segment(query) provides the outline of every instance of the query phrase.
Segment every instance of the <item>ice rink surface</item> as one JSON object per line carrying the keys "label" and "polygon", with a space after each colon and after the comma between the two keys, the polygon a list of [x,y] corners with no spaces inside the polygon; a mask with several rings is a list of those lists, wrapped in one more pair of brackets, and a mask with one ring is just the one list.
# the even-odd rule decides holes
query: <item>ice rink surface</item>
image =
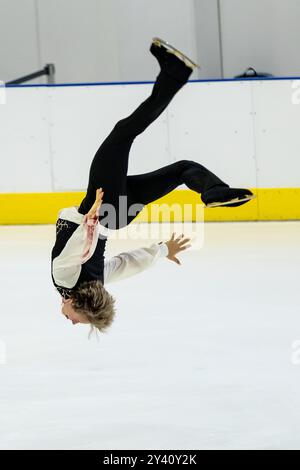
{"label": "ice rink surface", "polygon": [[[269,222],[263,223],[205,223],[205,241],[202,249],[188,251],[180,255],[182,267],[163,258],[151,269],[131,278],[106,287],[117,299],[118,314],[109,332],[98,339],[88,339],[89,326],[71,324],[61,313],[60,297],[50,281],[50,254],[55,238],[55,226],[0,226],[1,280],[0,377],[0,449],[300,449],[300,222]],[[107,255],[151,244],[152,240],[122,241],[113,240],[108,244]]]}

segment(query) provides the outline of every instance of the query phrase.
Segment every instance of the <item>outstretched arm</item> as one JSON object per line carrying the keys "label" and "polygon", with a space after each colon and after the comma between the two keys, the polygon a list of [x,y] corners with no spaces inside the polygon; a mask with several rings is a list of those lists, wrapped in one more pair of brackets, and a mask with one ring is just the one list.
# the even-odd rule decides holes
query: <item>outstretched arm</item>
{"label": "outstretched arm", "polygon": [[170,240],[164,243],[155,243],[149,247],[145,247],[125,252],[113,257],[109,260],[105,262],[104,273],[104,282],[107,283],[113,282],[127,278],[139,273],[152,266],[159,258],[166,257],[170,260],[180,264],[180,262],[176,256],[179,252],[184,250],[191,246],[187,243],[191,240],[182,235],[176,240],[174,232]]}

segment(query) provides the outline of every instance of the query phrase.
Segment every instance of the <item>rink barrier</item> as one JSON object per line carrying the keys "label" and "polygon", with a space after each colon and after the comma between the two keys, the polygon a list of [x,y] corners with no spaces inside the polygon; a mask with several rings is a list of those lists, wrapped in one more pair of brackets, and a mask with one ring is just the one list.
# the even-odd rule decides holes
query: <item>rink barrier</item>
{"label": "rink barrier", "polygon": [[[44,84],[6,84],[5,86],[8,88],[20,87],[25,88],[31,88],[64,87],[70,87],[93,86],[129,85],[152,84],[156,83],[152,80],[143,80],[141,81],[128,81],[100,82],[70,82],[66,83]],[[192,83],[202,83],[233,82],[252,82],[259,81],[257,82],[285,81],[289,81],[300,80],[300,76],[283,76],[281,77],[255,77],[233,78],[221,78],[199,79],[191,79],[187,82]]]}
{"label": "rink barrier", "polygon": [[[233,187],[255,188],[258,198],[238,208],[205,209],[205,221],[282,220],[300,220],[300,200],[299,195],[300,153],[299,124],[300,116],[300,77],[274,77],[265,79],[190,80],[182,93],[178,94],[158,123],[150,127],[142,139],[137,139],[131,151],[130,174],[144,173],[183,159],[187,159],[203,164]],[[0,224],[29,224],[54,223],[60,208],[79,204],[85,195],[77,189],[86,188],[87,176],[92,156],[119,117],[125,117],[140,101],[148,96],[154,81],[143,82],[71,83],[48,85],[7,86],[5,107],[0,114],[0,131],[1,151],[6,163],[0,177],[1,195]],[[181,204],[198,204],[199,196],[191,191],[179,189],[158,201],[162,204],[175,204],[180,199]],[[137,222],[149,221],[144,210],[136,219]],[[197,220],[195,212],[191,220]],[[195,106],[198,101],[202,106]]]}
{"label": "rink barrier", "polygon": [[[221,221],[264,221],[287,220],[300,220],[300,188],[251,188],[257,198],[239,207],[233,208],[213,208],[204,210],[204,220],[208,222]],[[0,224],[9,225],[54,224],[57,219],[59,210],[64,207],[78,206],[87,193],[84,192],[56,192],[52,193],[28,193],[0,194]],[[193,208],[190,218],[180,219],[175,215],[172,220],[176,222],[198,221],[195,206],[201,202],[199,195],[195,192],[190,190],[175,190],[166,196],[157,200],[153,204],[166,204],[170,206],[174,204],[191,204]],[[169,212],[162,211],[158,216],[151,217],[151,204],[148,204],[150,211],[143,210],[136,218],[134,222],[169,222]]]}

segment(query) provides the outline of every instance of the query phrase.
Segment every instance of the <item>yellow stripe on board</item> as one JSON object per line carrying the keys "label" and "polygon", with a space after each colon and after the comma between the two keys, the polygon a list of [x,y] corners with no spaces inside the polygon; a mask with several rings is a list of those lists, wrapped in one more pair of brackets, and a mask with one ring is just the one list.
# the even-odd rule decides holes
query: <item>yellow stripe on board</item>
{"label": "yellow stripe on board", "polygon": [[[251,190],[257,195],[257,198],[237,208],[204,208],[204,221],[245,221],[268,220],[300,220],[300,188],[268,188],[266,189],[255,189]],[[0,194],[0,224],[5,225],[32,224],[54,224],[57,219],[58,213],[61,208],[68,207],[75,205],[79,206],[86,193],[82,192],[65,192],[63,193],[28,193]],[[179,222],[183,221],[193,221],[202,220],[201,211],[197,212],[197,206],[201,201],[199,196],[196,192],[189,190],[176,190],[147,206],[134,221],[141,222],[149,222],[168,221],[171,213],[171,220]]]}

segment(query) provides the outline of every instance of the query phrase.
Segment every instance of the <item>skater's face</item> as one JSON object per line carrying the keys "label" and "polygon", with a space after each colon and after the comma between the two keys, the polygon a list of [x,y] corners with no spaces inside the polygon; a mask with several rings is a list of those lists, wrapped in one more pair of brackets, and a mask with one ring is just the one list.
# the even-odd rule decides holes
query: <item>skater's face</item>
{"label": "skater's face", "polygon": [[74,325],[78,323],[88,324],[89,320],[84,315],[77,312],[72,308],[72,299],[67,299],[62,298],[62,313],[68,320],[72,321],[73,325]]}

